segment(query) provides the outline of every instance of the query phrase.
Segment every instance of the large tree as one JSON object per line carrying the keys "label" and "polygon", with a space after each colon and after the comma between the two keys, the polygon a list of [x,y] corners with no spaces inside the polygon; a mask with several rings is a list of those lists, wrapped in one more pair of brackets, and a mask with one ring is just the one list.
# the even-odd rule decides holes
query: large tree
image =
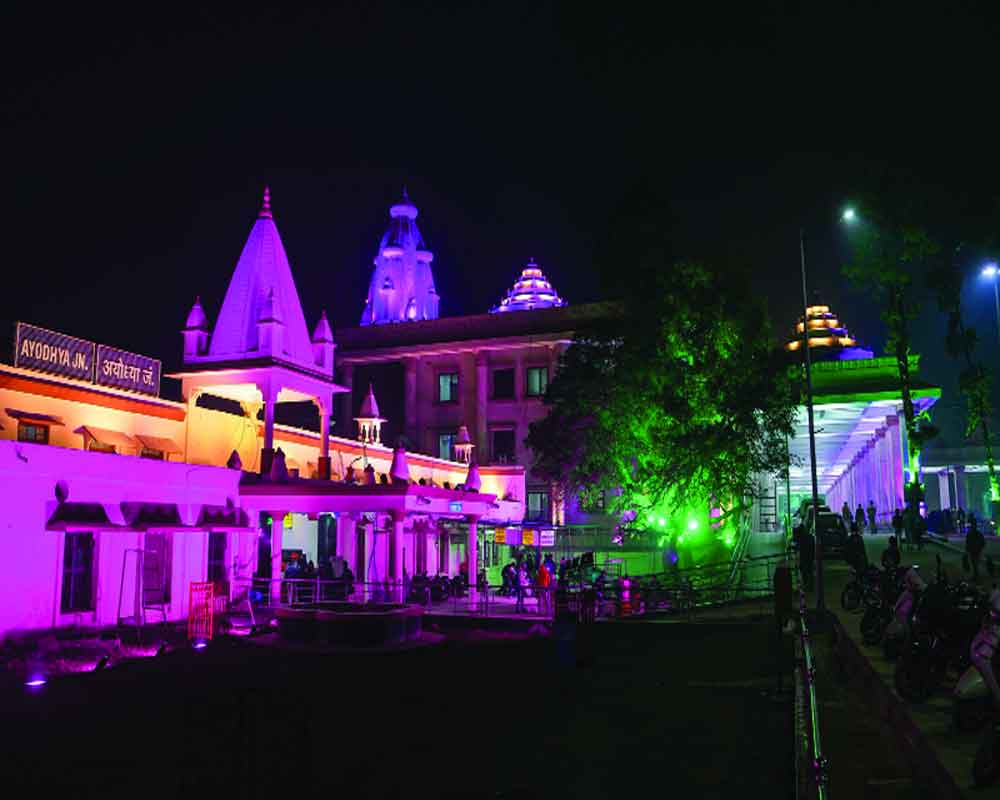
{"label": "large tree", "polygon": [[980,435],[983,443],[990,484],[992,503],[1000,502],[1000,495],[991,435],[990,422],[993,413],[992,392],[995,376],[977,357],[978,336],[974,327],[966,324],[961,305],[962,272],[959,247],[954,260],[941,262],[930,274],[930,284],[937,296],[940,309],[947,315],[946,349],[950,356],[960,362],[959,389],[966,402],[965,437],[970,438]]}
{"label": "large tree", "polygon": [[742,510],[754,494],[756,473],[778,473],[787,466],[786,437],[792,433],[795,405],[788,369],[772,336],[764,307],[737,275],[718,272],[688,260],[673,264],[639,264],[629,273],[629,284],[617,318],[581,333],[564,355],[561,367],[547,394],[548,416],[531,426],[528,441],[536,456],[535,470],[566,492],[580,494],[585,502],[605,492],[612,497],[610,511],[636,517],[635,527],[643,528],[649,515],[687,508],[721,507],[727,514]]}
{"label": "large tree", "polygon": [[856,208],[856,220],[852,225],[851,239],[853,258],[843,271],[851,283],[875,297],[880,302],[887,335],[886,350],[895,358],[907,441],[907,470],[909,477],[905,487],[906,500],[915,508],[924,495],[919,479],[919,458],[924,445],[938,433],[927,412],[918,413],[913,402],[910,366],[912,325],[919,313],[926,275],[936,262],[940,248],[922,224],[923,216],[917,202],[920,196],[915,190],[908,192],[898,183],[865,199]]}

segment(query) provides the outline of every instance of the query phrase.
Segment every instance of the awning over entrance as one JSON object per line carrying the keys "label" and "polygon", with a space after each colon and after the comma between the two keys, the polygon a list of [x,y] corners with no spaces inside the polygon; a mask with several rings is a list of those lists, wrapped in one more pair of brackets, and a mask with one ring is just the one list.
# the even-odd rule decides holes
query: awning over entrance
{"label": "awning over entrance", "polygon": [[208,505],[180,505],[172,503],[137,502],[125,502],[118,504],[110,504],[74,502],[59,503],[46,524],[47,530],[63,530],[89,526],[99,530],[141,531],[155,529],[206,531],[254,532],[256,528],[251,525],[247,514],[242,508]]}
{"label": "awning over entrance", "polygon": [[36,423],[40,424],[60,426],[64,425],[62,418],[57,416],[10,408],[6,408],[5,411],[8,416],[19,421],[23,421],[27,423]]}
{"label": "awning over entrance", "polygon": [[121,432],[88,425],[84,425],[74,430],[74,432],[83,435],[85,448],[91,441],[106,447],[113,447],[119,452],[139,449],[139,443],[133,437]]}
{"label": "awning over entrance", "polygon": [[152,436],[147,434],[136,434],[136,439],[147,449],[163,452],[165,454],[178,454],[182,452],[181,448],[171,439],[163,437]]}

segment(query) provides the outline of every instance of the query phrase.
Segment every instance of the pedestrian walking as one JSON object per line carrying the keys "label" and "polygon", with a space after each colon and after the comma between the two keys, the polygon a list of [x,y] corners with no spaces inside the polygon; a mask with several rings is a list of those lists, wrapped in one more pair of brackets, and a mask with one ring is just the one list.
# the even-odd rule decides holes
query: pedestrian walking
{"label": "pedestrian walking", "polygon": [[854,516],[854,520],[859,530],[863,532],[866,524],[866,515],[861,503],[858,503]]}
{"label": "pedestrian walking", "polygon": [[877,510],[873,501],[869,500],[867,508],[867,514],[870,532],[874,535],[877,531],[877,523],[876,525]]}

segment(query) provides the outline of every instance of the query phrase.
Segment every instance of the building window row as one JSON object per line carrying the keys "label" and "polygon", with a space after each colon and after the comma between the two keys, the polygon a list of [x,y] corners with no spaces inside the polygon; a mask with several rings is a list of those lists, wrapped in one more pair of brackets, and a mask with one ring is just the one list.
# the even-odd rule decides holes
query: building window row
{"label": "building window row", "polygon": [[[492,400],[516,400],[516,376],[514,368],[499,368],[492,371]],[[541,397],[545,395],[548,383],[548,367],[544,366],[527,367],[525,374],[525,396],[530,397]],[[459,399],[459,374],[456,372],[438,373],[437,403],[457,403]]]}

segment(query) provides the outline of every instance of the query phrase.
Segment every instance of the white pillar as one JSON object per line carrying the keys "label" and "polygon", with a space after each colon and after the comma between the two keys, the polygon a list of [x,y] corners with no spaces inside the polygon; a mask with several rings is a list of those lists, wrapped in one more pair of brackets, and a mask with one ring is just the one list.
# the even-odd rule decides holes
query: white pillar
{"label": "white pillar", "polygon": [[339,512],[337,516],[336,551],[354,571],[356,551],[356,521],[351,513]]}
{"label": "white pillar", "polygon": [[268,450],[273,449],[275,414],[275,400],[267,399],[264,404],[264,448]]}
{"label": "white pillar", "polygon": [[904,485],[905,479],[903,471],[904,460],[900,428],[901,422],[898,416],[888,418],[892,482],[894,507],[904,508]]}
{"label": "white pillar", "polygon": [[327,402],[317,402],[320,416],[320,456],[324,458],[329,458],[330,421],[330,404]]}
{"label": "white pillar", "polygon": [[286,511],[271,511],[271,535],[271,591],[272,605],[281,598],[281,580],[283,576],[282,567],[282,553],[283,523]]}
{"label": "white pillar", "polygon": [[403,560],[403,529],[405,518],[405,512],[393,511],[392,516],[392,529],[390,543],[390,563],[388,572],[390,579],[395,583],[402,582]]}
{"label": "white pillar", "polygon": [[950,477],[948,469],[942,469],[937,474],[939,489],[940,505],[941,511],[951,507],[950,488]]}
{"label": "white pillar", "polygon": [[468,533],[466,559],[469,586],[472,591],[476,588],[478,569],[477,546],[477,539],[478,531],[477,529],[478,517],[467,517],[468,529]]}

